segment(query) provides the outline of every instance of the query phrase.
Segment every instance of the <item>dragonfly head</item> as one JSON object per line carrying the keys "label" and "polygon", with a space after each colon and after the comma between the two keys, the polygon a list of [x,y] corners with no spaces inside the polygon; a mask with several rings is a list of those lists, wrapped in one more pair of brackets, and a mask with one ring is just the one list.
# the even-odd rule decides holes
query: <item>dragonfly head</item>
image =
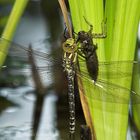
{"label": "dragonfly head", "polygon": [[69,53],[73,53],[77,50],[77,46],[74,39],[72,38],[68,38],[63,44],[63,51]]}

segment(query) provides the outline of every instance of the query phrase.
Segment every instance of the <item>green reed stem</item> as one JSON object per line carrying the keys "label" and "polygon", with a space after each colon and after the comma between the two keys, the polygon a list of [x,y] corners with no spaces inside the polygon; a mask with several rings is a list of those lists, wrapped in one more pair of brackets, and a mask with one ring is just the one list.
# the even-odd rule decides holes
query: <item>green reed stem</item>
{"label": "green reed stem", "polygon": [[[2,34],[2,38],[4,38],[8,40],[11,40],[13,37],[17,26],[23,13],[26,6],[28,2],[28,0],[16,0],[14,4],[13,8],[10,14],[9,18],[5,27]],[[0,49],[3,51],[0,51],[0,65],[2,65],[4,61],[7,54],[6,55],[9,45],[9,44],[5,42],[1,41],[0,44]]]}

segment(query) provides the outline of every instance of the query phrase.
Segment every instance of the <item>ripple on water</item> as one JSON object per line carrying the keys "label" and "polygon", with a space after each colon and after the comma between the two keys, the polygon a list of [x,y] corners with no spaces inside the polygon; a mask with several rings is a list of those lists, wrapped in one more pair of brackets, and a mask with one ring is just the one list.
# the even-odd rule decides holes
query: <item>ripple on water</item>
{"label": "ripple on water", "polygon": [[20,107],[18,106],[11,106],[13,107],[9,107],[3,111],[6,113],[13,113],[18,111]]}
{"label": "ripple on water", "polygon": [[23,95],[23,98],[27,100],[28,101],[35,101],[36,98],[34,92],[30,92],[32,91],[28,92],[27,93]]}
{"label": "ripple on water", "polygon": [[[0,128],[0,140],[31,140],[32,128],[31,123],[24,123],[23,125],[19,126],[11,126]],[[37,137],[37,140],[59,140],[59,134],[57,130],[53,130],[53,131],[45,129],[43,130],[41,130],[41,131]]]}

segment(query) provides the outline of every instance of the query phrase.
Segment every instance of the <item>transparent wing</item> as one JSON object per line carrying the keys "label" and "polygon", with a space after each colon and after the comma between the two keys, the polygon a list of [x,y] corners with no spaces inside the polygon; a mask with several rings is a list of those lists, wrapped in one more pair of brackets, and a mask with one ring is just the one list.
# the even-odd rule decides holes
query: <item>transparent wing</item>
{"label": "transparent wing", "polygon": [[[106,78],[114,79],[118,78],[131,77],[133,74],[133,70],[138,69],[139,69],[140,65],[140,62],[136,61],[113,61],[109,62],[100,62],[99,65],[99,78],[102,77],[100,78],[105,79],[107,74],[108,77]],[[135,74],[139,74],[135,72],[134,74],[137,75]]]}
{"label": "transparent wing", "polygon": [[[60,49],[52,50],[51,51],[51,46],[49,42],[45,38],[37,43],[35,43],[31,46],[33,51],[32,52],[32,53],[37,64],[35,65],[39,68],[37,69],[41,68],[43,71],[43,69],[52,67],[55,63],[55,65],[57,64],[59,65],[62,61],[60,57],[59,57],[61,54]],[[27,47],[21,45],[7,40],[2,38],[0,38],[0,52],[2,52],[9,55],[7,60],[16,61],[18,62],[19,61],[23,63],[24,64],[30,64],[29,59],[29,46],[25,46]],[[8,53],[3,49],[2,45],[6,45],[9,46],[9,50]]]}
{"label": "transparent wing", "polygon": [[[77,76],[81,78],[84,84],[85,82],[88,87],[82,86],[86,89],[87,93],[84,95],[90,99],[99,100],[99,101],[108,102],[124,104],[129,104],[130,99],[131,97],[131,102],[132,104],[136,104],[140,103],[140,91],[136,92],[136,91],[131,90],[131,88],[123,87],[122,85],[124,84],[120,84],[122,80],[122,82],[124,82],[124,78],[123,80],[117,79],[117,81],[121,81],[118,83],[114,81],[114,84],[112,81],[108,80],[109,81],[105,80],[99,79],[95,82],[88,76],[88,73],[84,72],[77,72]],[[127,81],[125,81],[126,83],[127,85]],[[131,80],[130,78],[129,80]]]}
{"label": "transparent wing", "polygon": [[[5,63],[4,66],[6,67],[2,67],[1,72],[1,77],[4,76],[4,73],[7,73],[5,74],[8,79],[9,75],[20,75],[24,74],[29,77],[29,76],[31,77],[33,73],[32,65],[30,59],[29,61],[29,56],[30,52],[29,47],[25,47],[16,43],[9,41],[5,39],[1,38],[0,41],[0,46],[4,45],[8,45],[9,47],[9,49],[8,53],[2,48],[4,47],[0,47],[0,52],[3,53],[7,54],[7,58]],[[49,74],[53,72],[57,73],[57,71],[60,72],[60,69],[62,72],[62,61],[60,56],[61,56],[59,49],[57,50],[51,50],[51,46],[49,42],[50,41],[44,40],[41,41],[32,45],[32,49],[33,49],[32,53],[34,60],[35,66],[37,70],[41,76],[43,80],[45,79],[49,80],[49,77],[52,78],[51,76],[48,76]],[[38,45],[40,47],[37,49]],[[47,53],[44,52],[48,51],[47,52]]]}
{"label": "transparent wing", "polygon": [[[33,50],[33,54],[37,59],[42,61],[43,60],[47,62],[49,61],[50,63],[50,61],[55,62],[53,61],[60,62],[60,58],[59,60],[54,56],[58,55],[59,51],[59,50],[55,49],[57,50],[51,50],[51,46],[49,40],[45,39],[41,39],[43,40],[39,40],[39,41],[32,44],[31,45]],[[21,60],[25,61],[27,60],[28,62],[28,58],[29,46],[23,46],[14,42],[7,40],[3,38],[0,38],[0,52],[6,53],[7,55],[7,51],[1,46],[5,45],[9,47],[8,55],[13,57],[14,58],[18,57]]]}
{"label": "transparent wing", "polygon": [[[132,60],[128,61],[130,60],[126,61],[117,61],[103,62],[99,62],[99,67],[98,78],[104,80],[102,79],[106,80],[111,79],[109,80],[124,78],[128,77],[132,77],[133,71],[133,70],[138,69],[140,68],[140,62],[136,61],[130,61]],[[85,70],[85,68],[86,65],[83,59],[82,62],[80,59],[80,70],[83,71]],[[137,75],[138,73],[138,71],[133,74]]]}

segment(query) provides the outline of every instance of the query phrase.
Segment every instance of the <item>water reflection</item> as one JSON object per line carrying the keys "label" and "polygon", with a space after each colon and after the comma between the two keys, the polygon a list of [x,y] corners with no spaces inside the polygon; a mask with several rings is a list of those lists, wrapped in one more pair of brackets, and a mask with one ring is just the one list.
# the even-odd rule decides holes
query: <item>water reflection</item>
{"label": "water reflection", "polygon": [[[5,111],[4,110],[0,116],[0,125],[1,123],[0,130],[0,136],[1,140],[17,140],[22,139],[27,140],[31,140],[32,133],[33,129],[34,126],[32,125],[33,123],[32,119],[33,115],[33,111],[34,105],[37,100],[33,101],[25,100],[26,92],[25,92],[26,87],[20,89],[20,95],[22,96],[12,96],[13,93],[11,92],[8,93],[8,98],[13,104],[17,104],[17,106],[21,107],[18,110],[9,112]],[[57,99],[56,95],[55,95],[52,90],[51,93],[46,96],[44,96],[44,106],[42,110],[43,113],[40,120],[40,124],[38,128],[37,139],[38,140],[44,140],[42,139],[48,140],[52,139],[53,140],[58,140],[59,138],[59,133],[57,129],[56,117],[56,113],[55,106]],[[19,89],[17,88],[18,93],[19,93]],[[16,92],[16,89],[13,90]],[[8,108],[7,106],[7,108],[6,111]]]}
{"label": "water reflection", "polygon": [[35,96],[34,92],[30,91],[28,92],[22,97],[29,101],[35,101]]}

